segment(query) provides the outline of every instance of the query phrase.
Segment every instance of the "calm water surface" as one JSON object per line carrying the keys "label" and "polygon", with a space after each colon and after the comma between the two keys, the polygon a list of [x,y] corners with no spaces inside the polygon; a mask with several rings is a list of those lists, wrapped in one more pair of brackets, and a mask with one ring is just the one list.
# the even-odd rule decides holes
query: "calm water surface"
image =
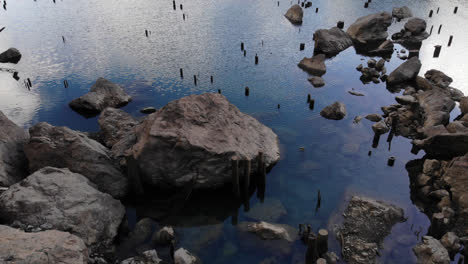
{"label": "calm water surface", "polygon": [[[405,209],[407,222],[397,225],[385,242],[382,258],[385,263],[413,263],[412,247],[427,230],[430,221],[411,203],[408,177],[404,166],[407,161],[420,157],[410,154],[410,141],[400,137],[394,139],[390,147],[383,136],[377,149],[371,148],[373,135],[370,121],[364,120],[358,124],[352,123],[355,116],[381,112],[379,107],[395,103],[394,96],[381,84],[362,85],[355,67],[369,58],[356,55],[353,47],[327,61],[326,86],[317,90],[307,82],[308,75],[295,65],[305,56],[310,57],[313,51],[312,35],[315,30],[335,26],[338,20],[344,20],[346,28],[360,16],[381,11],[390,11],[395,6],[408,5],[415,15],[427,19],[429,29],[434,24],[433,35],[424,42],[420,55],[423,65],[422,73],[431,68],[441,69],[454,79],[453,85],[468,94],[466,69],[463,65],[468,58],[468,38],[463,26],[468,23],[468,2],[461,0],[442,1],[428,0],[403,1],[397,0],[373,1],[368,9],[363,8],[364,1],[338,0],[318,0],[313,2],[313,7],[305,10],[303,26],[293,26],[283,16],[292,2],[267,0],[203,0],[177,1],[177,11],[172,10],[172,0],[96,0],[80,1],[9,0],[6,10],[0,10],[0,27],[7,27],[0,35],[0,51],[16,46],[24,55],[18,65],[2,64],[0,68],[16,69],[22,79],[16,82],[6,70],[0,71],[0,110],[25,128],[40,121],[83,131],[97,131],[97,118],[86,119],[68,108],[69,101],[85,93],[98,77],[104,77],[123,86],[135,99],[123,110],[140,117],[139,109],[147,106],[162,107],[170,101],[188,95],[221,90],[227,98],[244,112],[249,113],[274,130],[280,138],[282,159],[268,175],[265,202],[280,201],[288,213],[276,222],[296,226],[300,223],[310,223],[315,228],[326,228],[349,194],[358,193],[389,201]],[[181,238],[179,245],[193,251],[206,263],[256,263],[274,255],[280,263],[296,263],[303,260],[306,248],[298,242],[285,255],[246,241],[231,223],[231,211],[226,212],[222,203],[209,200],[192,208],[182,208],[177,221],[172,222]],[[341,122],[320,118],[319,110],[335,101],[344,101],[349,113]],[[131,227],[140,218],[151,213],[137,205],[128,207]],[[432,59],[433,45],[444,45],[440,58]],[[402,62],[394,55],[387,67],[389,73]],[[309,110],[306,99],[309,92],[316,101],[315,110]],[[238,211],[239,221],[251,220],[242,207]],[[390,155],[398,158],[394,167],[385,166]],[[315,210],[318,189],[322,196],[321,209]],[[389,32],[397,32],[405,22],[395,22]],[[30,92],[23,84],[24,78],[30,78],[33,84]],[[354,97],[347,93],[353,87],[365,97]],[[244,42],[248,54],[245,58],[240,49],[240,42]],[[250,201],[251,208],[260,202],[253,194]],[[330,237],[333,250],[340,252],[335,239]],[[244,97],[244,86],[250,86],[250,97]],[[446,47],[450,35],[454,36],[452,47]],[[179,68],[184,68],[185,79],[179,78]],[[299,51],[300,42],[306,42],[306,50]],[[193,74],[198,76],[198,86],[193,85]],[[68,80],[70,88],[63,88],[63,80]],[[426,17],[432,8],[435,14],[432,18]],[[254,66],[255,53],[261,62]],[[458,14],[453,14],[454,6],[459,6]],[[437,35],[437,29],[442,22],[442,31]],[[145,30],[152,31],[149,37],[145,37]],[[214,75],[214,84],[210,83],[210,75]],[[123,255],[133,254],[133,248]]]}

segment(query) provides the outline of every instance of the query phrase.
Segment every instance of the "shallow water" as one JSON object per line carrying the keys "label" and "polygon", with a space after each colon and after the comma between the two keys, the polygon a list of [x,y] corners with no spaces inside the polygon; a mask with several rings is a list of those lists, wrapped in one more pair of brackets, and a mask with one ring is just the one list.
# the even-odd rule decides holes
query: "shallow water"
{"label": "shallow water", "polygon": [[[0,35],[0,51],[16,46],[24,55],[18,65],[4,64],[0,67],[19,70],[20,81],[15,81],[9,72],[0,71],[0,109],[17,123],[27,127],[40,121],[84,131],[96,131],[98,127],[96,118],[87,119],[72,111],[67,105],[69,101],[85,93],[98,77],[104,77],[123,86],[135,99],[123,110],[140,117],[139,109],[148,106],[161,107],[170,101],[194,93],[215,92],[220,88],[225,96],[242,111],[253,115],[276,132],[280,138],[282,159],[268,175],[265,201],[280,200],[288,214],[276,221],[297,227],[299,223],[311,223],[314,229],[326,227],[349,193],[361,193],[394,203],[405,209],[407,222],[397,225],[385,242],[388,249],[381,252],[386,263],[413,263],[411,248],[426,231],[429,224],[427,218],[411,203],[408,177],[404,166],[409,160],[421,157],[412,155],[410,140],[395,137],[390,147],[383,136],[377,149],[371,148],[373,136],[370,122],[364,119],[358,124],[352,123],[355,116],[381,112],[379,107],[395,103],[394,95],[387,91],[384,84],[362,84],[355,67],[369,58],[355,54],[352,47],[326,62],[325,88],[315,89],[307,82],[308,75],[295,65],[305,56],[311,56],[313,49],[312,35],[315,30],[335,26],[338,20],[343,20],[346,28],[360,16],[381,11],[391,11],[393,6],[409,5],[415,15],[427,19],[429,29],[434,24],[433,35],[424,42],[420,54],[423,67],[420,74],[431,68],[442,70],[454,79],[453,85],[468,94],[467,77],[463,65],[468,57],[468,36],[461,25],[468,23],[468,2],[462,0],[440,1],[416,0],[373,1],[368,9],[363,8],[364,1],[334,0],[313,1],[313,7],[305,10],[303,26],[297,27],[288,22],[283,15],[290,6],[290,1],[278,1],[228,0],[219,1],[205,0],[177,1],[177,11],[172,10],[172,1],[152,0],[127,0],[51,1],[9,0],[6,11],[0,10],[0,27],[7,27]],[[257,245],[246,243],[231,223],[231,212],[220,203],[198,203],[200,215],[186,214],[176,223],[181,239],[179,245],[197,253],[205,263],[256,263],[276,253]],[[319,110],[335,101],[345,102],[348,112],[347,118],[340,121],[326,120],[319,116]],[[290,253],[277,256],[280,263],[295,263],[304,258],[305,247],[298,242],[293,245]],[[151,210],[129,205],[130,225]],[[389,73],[402,62],[395,55],[386,66]],[[441,58],[432,58],[433,45],[443,44]],[[201,231],[212,235],[205,243],[195,243]],[[305,101],[310,93],[317,103],[311,111]],[[241,207],[238,212],[238,221],[251,220]],[[386,162],[390,156],[398,157],[394,167],[387,167]],[[315,210],[318,189],[322,195],[321,209]],[[389,32],[395,32],[402,28],[404,22],[395,22]],[[352,88],[364,93],[364,97],[351,96],[348,92]],[[23,84],[24,78],[30,78],[33,84],[30,92]],[[240,49],[240,42],[244,42],[248,54],[245,58]],[[253,194],[249,202],[252,209],[259,201]],[[244,97],[244,86],[250,86],[250,97]],[[450,35],[454,36],[452,47],[446,47]],[[329,238],[334,250],[340,252],[333,238]],[[300,42],[306,42],[306,50],[299,51]],[[198,86],[193,85],[193,74],[198,76]],[[259,55],[259,65],[254,65],[254,55]],[[179,77],[179,68],[184,70],[184,80]],[[70,87],[64,89],[63,80],[68,80]],[[435,14],[431,19],[427,16],[432,8]],[[458,14],[453,14],[454,6],[459,6]],[[441,34],[437,34],[437,28],[443,23]],[[152,31],[149,37],[145,37],[145,30]],[[210,75],[214,76],[214,84],[210,83]]]}

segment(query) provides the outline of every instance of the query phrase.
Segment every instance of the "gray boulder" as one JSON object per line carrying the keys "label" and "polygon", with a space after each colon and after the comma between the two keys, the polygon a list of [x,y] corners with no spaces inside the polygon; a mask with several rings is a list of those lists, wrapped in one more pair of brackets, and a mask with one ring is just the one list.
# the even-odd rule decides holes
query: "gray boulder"
{"label": "gray boulder", "polygon": [[221,94],[207,93],[200,95],[192,95],[171,102],[153,114],[147,117],[137,129],[137,144],[132,148],[134,157],[140,168],[140,177],[144,183],[162,188],[174,188],[191,186],[195,189],[209,189],[218,188],[232,182],[231,159],[235,157],[241,160],[247,159],[252,160],[251,173],[258,171],[256,159],[262,151],[266,167],[271,167],[279,160],[280,154],[277,136],[271,129],[263,125],[251,116],[242,113]]}
{"label": "gray boulder", "polygon": [[324,54],[318,54],[310,58],[303,58],[297,66],[310,74],[317,76],[321,76],[325,74],[326,72],[326,66],[324,62],[326,58]]}
{"label": "gray boulder", "polygon": [[0,263],[42,264],[56,263],[67,264],[88,264],[88,251],[83,240],[78,237],[67,232],[63,232],[55,230],[33,233],[27,233],[4,225],[0,225]]}
{"label": "gray boulder", "polygon": [[450,258],[448,252],[438,240],[432,237],[428,236],[424,236],[421,243],[414,247],[413,250],[417,258],[417,264],[450,264]]}
{"label": "gray boulder", "polygon": [[320,29],[315,32],[314,35],[315,44],[314,49],[314,54],[324,54],[328,56],[332,56],[336,55],[349,47],[353,44],[350,38],[347,33],[336,27],[329,29]]}
{"label": "gray boulder", "polygon": [[15,64],[19,62],[22,56],[20,52],[15,48],[9,48],[8,50],[0,54],[0,63],[13,63]]}
{"label": "gray boulder", "polygon": [[23,150],[23,146],[28,140],[28,135],[25,131],[10,120],[0,111],[0,183],[0,187],[7,187],[23,179],[27,174],[27,161]]}
{"label": "gray boulder", "polygon": [[387,12],[383,12],[362,17],[358,19],[348,28],[347,32],[355,44],[360,48],[364,48],[369,50],[372,46],[376,47],[386,40],[388,36],[387,29],[391,24],[392,20],[392,16]]}
{"label": "gray boulder", "polygon": [[303,11],[301,7],[299,5],[295,4],[290,8],[288,10],[285,15],[285,16],[291,23],[296,24],[302,24],[303,15]]}
{"label": "gray boulder", "polygon": [[68,168],[73,172],[82,174],[93,182],[102,191],[110,194],[116,198],[123,198],[127,193],[128,183],[127,179],[116,167],[112,159],[108,150],[101,144],[89,138],[81,132],[74,131],[65,127],[55,127],[47,123],[39,123],[29,129],[31,137],[29,143],[25,145],[25,152],[28,159],[30,172],[33,172],[41,168],[48,166],[60,168]]}
{"label": "gray boulder", "polygon": [[408,18],[413,16],[412,12],[409,7],[405,6],[401,7],[397,7],[393,8],[392,12],[392,16],[400,20],[403,19]]}
{"label": "gray boulder", "polygon": [[420,70],[422,65],[420,61],[417,57],[412,57],[397,68],[389,75],[387,81],[387,85],[392,86],[415,80],[415,79],[418,74]]}
{"label": "gray boulder", "polygon": [[461,248],[460,240],[458,236],[453,232],[447,232],[440,240],[441,244],[446,248],[450,255],[451,254],[456,254]]}
{"label": "gray boulder", "polygon": [[77,112],[87,117],[94,116],[98,114],[107,107],[121,107],[127,104],[131,101],[131,97],[125,92],[123,88],[118,85],[111,82],[103,78],[99,78],[87,94],[73,100],[69,104],[70,107]]}
{"label": "gray boulder", "polygon": [[79,174],[71,172],[67,169],[62,169],[46,167],[29,176],[21,182],[11,186],[9,190],[0,195],[0,220],[10,224],[18,220],[21,224],[39,227],[45,223],[58,230],[67,231],[83,239],[86,245],[95,248],[101,246],[110,246],[117,234],[117,230],[125,213],[123,205],[117,200],[113,199],[110,195],[99,192],[87,178]]}
{"label": "gray boulder", "polygon": [[321,116],[328,119],[339,120],[343,119],[346,115],[346,108],[344,104],[340,102],[336,102],[324,108],[320,113]]}

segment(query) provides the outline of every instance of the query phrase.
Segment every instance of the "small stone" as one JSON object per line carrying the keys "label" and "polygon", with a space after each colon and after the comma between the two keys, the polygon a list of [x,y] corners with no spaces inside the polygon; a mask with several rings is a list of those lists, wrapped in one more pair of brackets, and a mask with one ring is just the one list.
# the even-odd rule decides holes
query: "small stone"
{"label": "small stone", "polygon": [[313,86],[317,88],[319,87],[323,87],[325,84],[324,80],[322,79],[324,78],[318,77],[312,77],[307,80],[313,85]]}
{"label": "small stone", "polygon": [[378,122],[382,120],[382,116],[378,114],[368,114],[365,118],[370,121],[374,122]]}
{"label": "small stone", "polygon": [[344,104],[340,102],[336,102],[324,108],[320,113],[321,116],[326,118],[328,119],[339,120],[343,119],[346,115],[346,108]]}
{"label": "small stone", "polygon": [[376,66],[376,62],[377,64],[376,60],[372,59],[368,60],[367,64],[369,68],[375,68]]}
{"label": "small stone", "polygon": [[146,108],[142,108],[140,111],[140,112],[145,114],[149,114],[153,113],[157,111],[156,108],[152,107],[144,107]]}
{"label": "small stone", "polygon": [[382,120],[378,122],[374,124],[373,124],[372,128],[375,134],[376,133],[377,135],[381,135],[386,133],[390,130],[389,129],[386,123]]}
{"label": "small stone", "polygon": [[362,64],[361,64],[357,66],[356,69],[358,71],[362,71],[363,67],[364,68]]}

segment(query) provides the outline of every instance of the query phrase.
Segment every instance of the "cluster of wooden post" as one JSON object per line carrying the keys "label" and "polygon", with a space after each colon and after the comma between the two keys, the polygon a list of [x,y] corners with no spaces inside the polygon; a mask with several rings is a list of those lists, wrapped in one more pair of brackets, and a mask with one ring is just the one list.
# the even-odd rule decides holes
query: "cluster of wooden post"
{"label": "cluster of wooden post", "polygon": [[[248,159],[244,160],[240,160],[236,157],[231,158],[232,180],[232,191],[234,195],[237,199],[241,199],[241,193],[243,196],[245,210],[249,209],[248,201],[249,201],[250,188],[252,169],[252,160]],[[257,187],[257,195],[260,200],[263,201],[266,183],[266,170],[263,153],[261,151],[256,158],[256,176],[255,180]],[[242,187],[242,193],[240,192]]]}
{"label": "cluster of wooden post", "polygon": [[32,83],[30,79],[31,78],[26,78],[28,79],[24,80],[25,85],[28,90],[30,90],[31,86],[32,88]]}
{"label": "cluster of wooden post", "polygon": [[317,234],[314,233],[310,225],[306,226],[300,223],[299,230],[300,236],[302,240],[307,246],[305,261],[306,264],[326,263],[325,259],[321,258],[328,252],[328,231],[325,229],[320,229]]}
{"label": "cluster of wooden post", "polygon": [[63,84],[64,82],[64,87],[67,88],[69,87],[68,81],[67,80],[64,80]]}

